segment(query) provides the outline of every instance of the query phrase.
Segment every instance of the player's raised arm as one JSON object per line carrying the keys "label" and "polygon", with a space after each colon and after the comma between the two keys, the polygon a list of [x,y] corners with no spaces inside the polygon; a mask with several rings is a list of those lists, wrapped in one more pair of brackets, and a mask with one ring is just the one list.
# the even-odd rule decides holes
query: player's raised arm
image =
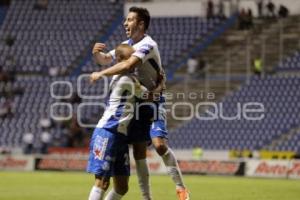
{"label": "player's raised arm", "polygon": [[102,43],[96,43],[93,48],[92,52],[95,60],[96,62],[97,63],[103,65],[107,65],[111,63],[112,63],[113,59],[111,54],[107,53],[104,53],[103,51],[106,47],[106,45]]}
{"label": "player's raised arm", "polygon": [[112,66],[99,72],[93,72],[90,77],[90,81],[93,82],[99,79],[103,76],[111,76],[119,74],[122,74],[130,71],[133,69],[142,62],[139,58],[135,56],[131,56],[130,58],[124,61],[118,63]]}

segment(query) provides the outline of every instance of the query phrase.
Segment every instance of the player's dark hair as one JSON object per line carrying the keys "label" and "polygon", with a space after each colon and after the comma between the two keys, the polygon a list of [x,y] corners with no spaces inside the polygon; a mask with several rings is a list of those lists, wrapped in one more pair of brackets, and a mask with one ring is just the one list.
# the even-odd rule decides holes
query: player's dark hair
{"label": "player's dark hair", "polygon": [[144,25],[145,31],[147,30],[150,24],[150,18],[151,20],[149,12],[146,8],[138,7],[131,7],[129,10],[129,12],[133,12],[137,13],[138,19],[138,20],[143,21],[144,21]]}

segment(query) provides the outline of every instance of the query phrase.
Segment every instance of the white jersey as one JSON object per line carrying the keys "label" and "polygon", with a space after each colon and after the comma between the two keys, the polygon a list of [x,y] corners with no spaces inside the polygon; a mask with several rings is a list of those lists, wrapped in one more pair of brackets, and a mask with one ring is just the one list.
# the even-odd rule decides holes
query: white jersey
{"label": "white jersey", "polygon": [[[132,55],[137,57],[141,59],[142,63],[142,65],[135,68],[135,72],[134,73],[137,77],[141,84],[143,84],[148,90],[152,90],[157,87],[157,84],[158,74],[164,74],[164,71],[162,67],[160,55],[157,44],[150,36],[146,35],[145,35],[143,39],[138,42],[139,43],[133,44],[132,38],[123,42],[123,44],[128,44],[132,46],[135,50],[135,51]],[[109,52],[112,56],[114,60],[115,58],[115,50]]]}
{"label": "white jersey", "polygon": [[111,131],[115,133],[121,133],[127,135],[127,129],[130,122],[134,115],[135,97],[140,98],[142,97],[144,93],[148,90],[137,81],[136,82],[134,77],[126,75],[117,75],[111,82],[110,87],[110,91],[103,116],[99,121],[96,127],[99,128],[104,128]]}

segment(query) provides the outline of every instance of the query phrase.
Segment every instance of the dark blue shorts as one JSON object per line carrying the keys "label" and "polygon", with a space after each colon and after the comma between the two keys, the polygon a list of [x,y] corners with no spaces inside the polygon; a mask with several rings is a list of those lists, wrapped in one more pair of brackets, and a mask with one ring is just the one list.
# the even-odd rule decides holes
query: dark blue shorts
{"label": "dark blue shorts", "polygon": [[129,176],[130,174],[129,149],[128,148],[127,140],[126,136],[120,133],[113,133],[105,129],[101,128],[95,128],[90,144],[90,150],[88,163],[87,168],[87,172],[100,176],[104,177],[123,176]]}
{"label": "dark blue shorts", "polygon": [[166,111],[164,105],[165,101],[164,97],[161,97],[159,102],[152,103],[149,106],[146,102],[143,106],[139,106],[137,111],[135,112],[135,116],[131,122],[128,131],[128,143],[150,142],[152,138],[160,137],[163,138],[167,139],[168,131],[167,133],[166,120]]}
{"label": "dark blue shorts", "polygon": [[143,142],[150,142],[151,140],[149,133],[150,131],[153,120],[153,111],[152,105],[148,105],[147,104],[143,105],[139,105],[138,110],[135,110],[134,118],[133,118],[128,127],[128,142],[129,144]]}

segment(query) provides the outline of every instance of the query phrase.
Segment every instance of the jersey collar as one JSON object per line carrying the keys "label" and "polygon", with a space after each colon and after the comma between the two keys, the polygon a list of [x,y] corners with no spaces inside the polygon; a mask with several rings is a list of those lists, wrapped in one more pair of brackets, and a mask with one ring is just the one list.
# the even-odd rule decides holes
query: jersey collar
{"label": "jersey collar", "polygon": [[[133,46],[135,44],[137,44],[135,43],[134,42],[131,38],[128,40],[128,45]],[[141,38],[141,40],[137,42],[138,43],[139,42],[143,40],[147,35],[148,34],[144,34],[143,38]]]}

